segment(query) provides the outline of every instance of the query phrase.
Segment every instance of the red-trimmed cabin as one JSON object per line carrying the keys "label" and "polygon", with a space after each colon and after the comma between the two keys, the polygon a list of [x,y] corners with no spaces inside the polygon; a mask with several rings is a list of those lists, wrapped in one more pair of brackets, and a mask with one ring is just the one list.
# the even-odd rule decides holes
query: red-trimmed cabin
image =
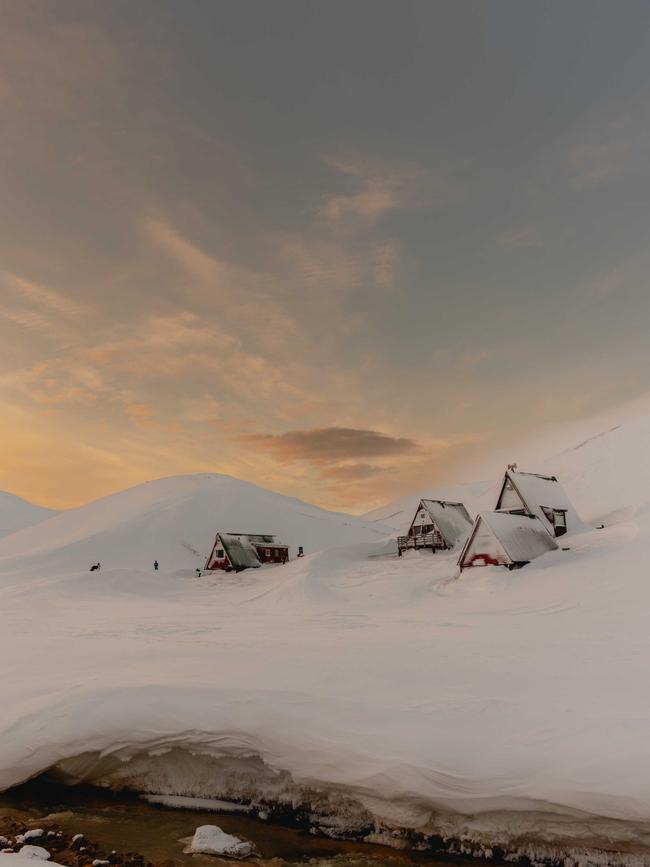
{"label": "red-trimmed cabin", "polygon": [[218,533],[204,568],[210,570],[241,571],[248,568],[257,568],[264,564],[277,564],[286,563],[289,558],[289,546],[276,541],[274,535],[264,534]]}

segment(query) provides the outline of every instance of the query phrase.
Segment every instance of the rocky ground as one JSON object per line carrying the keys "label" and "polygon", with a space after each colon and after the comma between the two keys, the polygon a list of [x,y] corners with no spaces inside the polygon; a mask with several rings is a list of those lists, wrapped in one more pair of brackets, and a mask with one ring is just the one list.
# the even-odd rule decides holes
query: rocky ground
{"label": "rocky ground", "polygon": [[108,867],[113,864],[117,867],[155,867],[137,852],[126,852],[106,851],[82,835],[65,832],[55,822],[40,820],[37,828],[11,816],[0,816],[0,850],[4,852],[20,852],[26,845],[33,848],[29,850],[37,865],[39,859],[47,860],[47,852],[51,860],[67,867]]}

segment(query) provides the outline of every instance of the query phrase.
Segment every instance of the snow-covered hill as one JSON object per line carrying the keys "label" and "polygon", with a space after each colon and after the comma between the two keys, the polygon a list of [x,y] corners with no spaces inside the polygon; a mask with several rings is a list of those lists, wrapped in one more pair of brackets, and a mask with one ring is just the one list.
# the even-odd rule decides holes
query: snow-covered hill
{"label": "snow-covered hill", "polygon": [[34,505],[15,495],[0,491],[0,538],[43,521],[57,514],[57,512],[43,507]]}
{"label": "snow-covered hill", "polygon": [[[585,520],[608,526],[563,537],[563,545],[516,572],[490,567],[458,573],[454,555],[412,552],[399,559],[388,553],[381,526],[328,513],[221,477],[193,477],[151,483],[56,518],[0,541],[0,686],[0,789],[52,767],[69,782],[81,780],[174,795],[249,799],[267,813],[275,804],[303,806],[313,823],[330,833],[355,831],[382,840],[386,828],[406,828],[461,841],[466,851],[489,852],[492,846],[555,863],[650,864],[650,700],[646,687],[650,642],[650,409],[637,404],[521,449],[517,456],[521,469],[557,472]],[[319,547],[348,538],[350,544],[280,566],[231,575],[196,576],[181,569],[191,548],[207,544],[225,514],[310,547],[309,526]],[[491,505],[497,481],[443,495]],[[501,461],[475,477],[498,479]],[[87,573],[87,561],[103,559],[102,573]],[[166,567],[159,574],[150,569],[153,555]],[[392,505],[379,516],[390,521]]]}
{"label": "snow-covered hill", "polygon": [[43,523],[0,540],[0,561],[7,569],[13,564],[21,569],[45,565],[52,571],[86,568],[91,563],[99,560],[104,568],[149,568],[156,558],[164,570],[193,569],[204,564],[217,531],[274,533],[293,547],[303,544],[306,554],[327,547],[377,539],[386,534],[388,529],[345,514],[331,512],[224,475],[202,474],[166,478],[144,484],[59,514]]}

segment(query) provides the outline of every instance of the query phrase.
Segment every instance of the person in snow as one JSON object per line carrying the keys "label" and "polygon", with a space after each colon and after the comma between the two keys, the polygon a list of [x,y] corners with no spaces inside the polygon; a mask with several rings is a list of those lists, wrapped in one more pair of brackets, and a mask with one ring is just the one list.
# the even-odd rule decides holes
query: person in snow
{"label": "person in snow", "polygon": [[158,571],[159,567],[159,564],[157,560],[155,560],[154,563],[154,570],[157,571]]}

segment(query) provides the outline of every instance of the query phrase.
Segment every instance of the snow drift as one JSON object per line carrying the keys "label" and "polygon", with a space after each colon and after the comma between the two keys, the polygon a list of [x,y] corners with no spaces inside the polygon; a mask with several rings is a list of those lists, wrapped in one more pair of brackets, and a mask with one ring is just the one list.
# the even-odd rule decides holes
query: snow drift
{"label": "snow drift", "polygon": [[[1,665],[4,702],[0,706],[0,789],[47,770],[70,782],[85,781],[160,794],[241,800],[265,810],[278,804],[302,811],[321,830],[383,840],[392,828],[453,839],[462,850],[489,854],[493,846],[537,858],[584,860],[617,863],[650,860],[650,703],[645,686],[650,644],[650,586],[644,565],[650,560],[650,414],[599,429],[523,469],[556,472],[584,519],[607,526],[563,538],[563,549],[548,552],[517,573],[490,567],[459,576],[454,555],[412,552],[399,559],[390,554],[380,526],[324,513],[334,536],[360,534],[348,544],[282,566],[229,575],[153,574],[148,563],[153,553],[177,566],[190,525],[177,534],[178,502],[156,494],[156,482],[147,508],[138,505],[147,491],[126,492],[118,509],[95,503],[78,529],[68,514],[0,542]],[[90,574],[73,564],[101,542],[121,566]],[[295,520],[311,507],[278,497],[278,522],[289,512]],[[133,562],[148,522],[152,529],[140,569]],[[489,494],[488,482],[475,487],[477,500]],[[292,525],[262,528],[288,534]]]}

